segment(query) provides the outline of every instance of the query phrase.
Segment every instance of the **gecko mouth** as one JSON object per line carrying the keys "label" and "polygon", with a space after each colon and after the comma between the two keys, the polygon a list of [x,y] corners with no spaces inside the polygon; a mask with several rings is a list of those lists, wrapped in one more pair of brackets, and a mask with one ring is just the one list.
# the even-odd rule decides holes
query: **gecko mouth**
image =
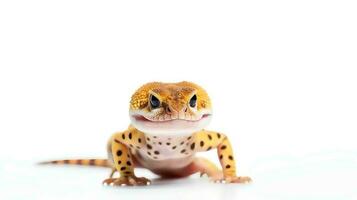
{"label": "gecko mouth", "polygon": [[139,130],[146,133],[151,133],[164,135],[190,134],[198,131],[203,129],[209,123],[211,118],[211,114],[203,114],[202,116],[195,119],[191,119],[187,117],[183,119],[181,118],[158,119],[158,120],[148,118],[143,115],[139,114],[130,115],[131,121],[133,126]]}
{"label": "gecko mouth", "polygon": [[210,117],[210,114],[204,114],[198,119],[193,120],[191,119],[170,119],[160,120],[156,120],[150,119],[142,115],[134,115],[132,116],[135,120],[145,122],[160,123],[171,122],[169,121],[180,120],[190,122],[196,122],[208,117]]}

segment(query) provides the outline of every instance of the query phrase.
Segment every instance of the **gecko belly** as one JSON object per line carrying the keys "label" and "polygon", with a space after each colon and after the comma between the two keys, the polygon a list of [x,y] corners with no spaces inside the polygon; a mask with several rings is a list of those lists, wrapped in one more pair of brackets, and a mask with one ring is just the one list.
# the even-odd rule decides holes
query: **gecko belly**
{"label": "gecko belly", "polygon": [[193,140],[191,135],[185,136],[179,136],[175,137],[169,136],[164,136],[146,135],[146,146],[136,151],[135,155],[137,160],[142,166],[151,170],[155,170],[164,169],[166,170],[183,168],[191,163],[195,152],[190,148]]}

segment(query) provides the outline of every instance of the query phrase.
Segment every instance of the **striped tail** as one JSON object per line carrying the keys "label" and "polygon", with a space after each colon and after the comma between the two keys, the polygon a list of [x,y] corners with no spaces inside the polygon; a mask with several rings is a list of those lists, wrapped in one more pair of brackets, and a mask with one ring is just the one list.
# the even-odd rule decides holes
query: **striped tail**
{"label": "striped tail", "polygon": [[111,167],[111,163],[107,160],[109,159],[68,159],[66,160],[59,160],[47,161],[38,163],[38,164],[43,165],[51,164],[60,165],[79,165],[90,166],[107,167]]}

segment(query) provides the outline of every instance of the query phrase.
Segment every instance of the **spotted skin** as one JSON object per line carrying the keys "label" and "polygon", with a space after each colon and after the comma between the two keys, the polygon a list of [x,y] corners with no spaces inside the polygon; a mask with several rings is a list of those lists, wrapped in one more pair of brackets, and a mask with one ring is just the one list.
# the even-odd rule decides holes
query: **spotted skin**
{"label": "spotted skin", "polygon": [[67,159],[65,160],[57,160],[44,162],[38,163],[42,165],[49,164],[66,165],[79,165],[90,166],[107,167],[111,167],[111,163],[107,160],[109,159]]}
{"label": "spotted skin", "polygon": [[227,137],[223,134],[217,132],[203,130],[203,131],[199,132],[194,135],[194,141],[191,145],[191,146],[196,152],[203,151],[208,151],[213,149],[217,149],[217,151],[220,163],[222,167],[224,176],[236,176],[236,169],[235,162],[233,158],[233,151],[229,141]]}
{"label": "spotted skin", "polygon": [[[104,184],[116,186],[123,186],[146,185],[150,184],[150,180],[143,177],[137,177],[133,169],[140,167],[145,168],[163,177],[185,177],[195,173],[205,174],[212,180],[216,182],[235,183],[243,183],[252,181],[249,177],[237,176],[236,169],[235,158],[232,147],[227,136],[220,132],[204,130],[211,115],[211,102],[205,90],[196,84],[188,82],[168,83],[152,82],[144,85],[137,90],[133,95],[130,102],[129,111],[131,123],[127,130],[113,134],[109,140],[107,145],[108,157],[106,161],[87,160],[88,165],[92,165],[107,166],[112,168],[112,172],[109,177],[103,181]],[[201,152],[209,151],[216,149],[221,166],[221,170],[207,159],[196,157],[195,154]],[[84,161],[65,161],[52,161],[52,164],[74,164],[84,163]],[[114,172],[119,172],[119,177],[113,178]]]}
{"label": "spotted skin", "polygon": [[[134,173],[134,167],[143,167],[148,169],[159,175],[166,177],[182,177],[190,175],[197,172],[208,175],[214,181],[223,181],[235,183],[242,183],[251,181],[250,177],[240,177],[236,176],[236,167],[232,147],[226,135],[217,132],[204,130],[200,131],[188,136],[177,139],[173,137],[167,137],[163,138],[158,136],[147,136],[134,128],[131,128],[124,132],[115,134],[112,138],[112,148],[110,153],[112,153],[114,166],[119,173],[121,178],[116,180],[111,177],[103,182],[112,185],[129,185],[128,181],[124,178],[132,177],[137,178]],[[206,159],[202,158],[194,158],[194,153],[216,150],[222,167],[222,171],[218,169],[215,165]],[[165,163],[166,157],[160,157],[162,153],[156,149],[161,147],[172,148],[177,147],[173,150],[172,158],[181,159],[179,163],[175,163],[175,168],[171,168]],[[177,169],[186,169],[184,170],[175,170],[180,163],[184,165]],[[133,158],[139,161],[138,164],[134,165]],[[165,143],[164,141],[158,142],[160,139],[170,141]],[[142,182],[146,184],[150,183],[149,180]],[[143,155],[147,156],[143,160]]]}
{"label": "spotted skin", "polygon": [[135,150],[139,150],[145,146],[145,135],[133,128],[129,128],[126,132],[117,133],[112,136],[108,145],[111,148],[108,148],[109,154],[111,154],[113,164],[115,168],[119,173],[120,177],[116,179],[112,178],[114,172],[112,172],[109,179],[104,180],[104,184],[121,186],[122,185],[145,185],[151,183],[148,179],[141,177],[139,178],[135,176],[134,171],[134,167],[138,165],[134,159]]}

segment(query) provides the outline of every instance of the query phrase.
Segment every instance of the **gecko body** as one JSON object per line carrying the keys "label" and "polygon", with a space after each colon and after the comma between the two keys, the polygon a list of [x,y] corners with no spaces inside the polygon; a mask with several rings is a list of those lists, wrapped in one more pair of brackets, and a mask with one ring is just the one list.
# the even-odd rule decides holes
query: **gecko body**
{"label": "gecko body", "polygon": [[[109,140],[107,148],[108,152],[108,160],[71,160],[53,161],[50,163],[78,164],[82,164],[112,167],[113,170],[109,178],[103,181],[104,184],[116,186],[129,185],[148,185],[151,181],[143,177],[137,177],[134,172],[134,168],[145,168],[163,177],[184,177],[196,173],[207,174],[214,182],[239,183],[251,182],[250,178],[236,175],[235,159],[233,155],[233,151],[228,138],[225,134],[215,131],[209,131],[204,129],[210,122],[212,115],[211,101],[208,95],[204,89],[196,84],[189,82],[168,83],[154,82],[145,84],[141,87],[132,95],[130,103],[129,112],[131,123],[127,130],[113,134]],[[207,151],[216,149],[222,170],[206,159],[194,156],[198,152],[202,152]],[[116,171],[119,172],[119,177],[114,179],[112,174]]]}

